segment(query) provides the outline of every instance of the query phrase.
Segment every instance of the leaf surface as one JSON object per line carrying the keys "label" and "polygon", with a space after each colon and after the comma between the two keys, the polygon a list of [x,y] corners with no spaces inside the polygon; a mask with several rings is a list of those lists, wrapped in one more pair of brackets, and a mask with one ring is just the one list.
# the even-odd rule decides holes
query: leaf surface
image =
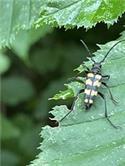
{"label": "leaf surface", "polygon": [[75,26],[80,27],[84,26],[86,28],[90,28],[95,25],[99,22],[104,22],[109,24],[110,25],[117,21],[118,17],[122,15],[125,11],[125,2],[124,4],[122,0],[117,1],[115,0],[105,0],[107,1],[101,0],[55,0],[49,0],[47,1],[46,1],[45,5],[42,6],[41,11],[41,16],[39,20],[37,22],[39,26],[40,22],[42,25],[43,23],[44,22],[51,25],[56,26],[56,25],[60,27],[63,26],[67,28],[71,28]]}
{"label": "leaf surface", "polygon": [[0,0],[0,47],[3,46],[9,46],[12,41],[15,37],[16,33],[21,29],[29,29],[33,26],[34,22],[38,19],[40,12],[40,5],[41,7],[44,3],[44,1],[42,0],[36,0],[38,1],[30,0]]}

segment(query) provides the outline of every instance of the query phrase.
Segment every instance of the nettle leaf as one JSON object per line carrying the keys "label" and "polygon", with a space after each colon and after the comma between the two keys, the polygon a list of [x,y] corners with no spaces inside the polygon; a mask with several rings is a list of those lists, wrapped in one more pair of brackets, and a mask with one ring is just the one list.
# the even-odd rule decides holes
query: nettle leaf
{"label": "nettle leaf", "polygon": [[62,0],[49,0],[47,1],[46,1],[45,5],[42,6],[41,11],[41,17],[37,22],[38,26],[41,24],[45,23],[50,24],[54,26],[63,26],[67,28],[70,28],[75,26],[80,27],[84,26],[85,28],[89,28],[95,25],[99,22],[101,22],[101,21],[109,24],[110,25],[117,21],[118,17],[122,15],[125,11],[125,3],[121,2],[123,1],[99,0]]}
{"label": "nettle leaf", "polygon": [[[104,101],[99,97],[97,97],[91,109],[87,112],[85,112],[83,101],[83,94],[80,94],[78,98],[75,103],[74,111],[68,116],[60,123],[59,127],[53,128],[47,126],[42,129],[41,135],[44,139],[40,147],[42,152],[37,156],[37,159],[32,162],[31,166],[39,166],[43,165],[50,166],[64,166],[74,166],[79,165],[86,166],[92,166],[103,165],[101,166],[109,165],[121,165],[121,166],[125,164],[125,100],[125,53],[125,41],[118,44],[110,53],[106,60],[103,64],[102,69],[102,74],[110,74],[110,80],[106,82],[111,88],[114,98],[118,101],[118,105],[114,105],[111,100],[109,96],[108,92],[106,88],[101,88],[100,90],[106,97],[107,104],[108,108],[108,114],[112,122],[117,125],[122,127],[118,129],[114,129],[108,122],[104,116]],[[113,41],[99,47],[102,48],[96,52],[94,58],[97,61],[101,60],[114,43],[115,44],[118,41]],[[54,115],[56,120],[60,120],[69,110],[64,104],[60,106],[55,106],[52,112]],[[89,61],[85,63],[89,68],[92,63]],[[75,85],[72,85],[72,89],[74,89]]]}
{"label": "nettle leaf", "polygon": [[33,25],[35,21],[39,18],[40,11],[40,7],[45,4],[44,0],[36,0],[38,1],[30,0],[17,0],[19,1],[11,0],[0,0],[0,47],[3,46],[9,46],[9,45],[15,37],[16,33],[21,29],[30,29]]}

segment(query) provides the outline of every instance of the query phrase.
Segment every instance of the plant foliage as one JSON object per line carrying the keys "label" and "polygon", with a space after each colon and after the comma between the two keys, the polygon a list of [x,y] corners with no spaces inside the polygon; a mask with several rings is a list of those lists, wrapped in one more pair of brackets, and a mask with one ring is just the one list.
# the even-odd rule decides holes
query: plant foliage
{"label": "plant foliage", "polygon": [[[31,161],[38,152],[37,148],[40,141],[39,133],[42,127],[52,122],[48,117],[48,111],[52,108],[56,101],[56,105],[62,105],[54,107],[52,112],[57,120],[64,116],[69,110],[67,106],[74,97],[80,88],[84,88],[81,84],[76,82],[66,83],[66,90],[61,90],[58,94],[58,90],[63,88],[63,85],[67,77],[72,77],[73,73],[73,69],[77,67],[82,61],[86,59],[86,52],[78,41],[82,37],[89,46],[90,50],[96,50],[95,43],[103,43],[116,38],[123,29],[125,15],[120,19],[125,10],[125,2],[121,0],[55,0],[0,0],[0,73],[2,76],[1,82],[2,86],[1,91],[2,95],[1,100],[1,118],[2,134],[0,135],[1,145],[1,165],[7,166],[26,165]],[[108,112],[112,121],[122,127],[122,130],[114,130],[108,123],[104,117],[104,112],[103,101],[98,97],[90,112],[85,113],[83,103],[83,95],[80,95],[75,105],[75,111],[62,122],[59,127],[55,128],[46,127],[41,131],[41,135],[43,142],[39,148],[41,152],[36,160],[32,162],[32,166],[51,165],[94,165],[93,163],[100,165],[125,165],[124,156],[124,112],[124,97],[125,81],[124,56],[125,48],[123,42],[115,48],[105,62],[103,68],[103,73],[112,75],[108,83],[111,87],[114,97],[118,100],[119,104],[115,106],[111,103],[106,89],[102,88],[102,92],[106,95],[108,104]],[[96,52],[94,58],[98,60],[102,58],[107,51],[116,41],[104,45],[100,45],[100,50]],[[81,64],[77,69],[79,73],[85,69]],[[85,31],[100,22],[102,22],[90,31]],[[48,98],[56,93],[57,90],[57,94],[48,102]],[[91,68],[91,62],[88,61],[84,63]],[[107,29],[103,22],[109,26],[114,24],[111,28]],[[53,27],[63,27],[65,28],[53,30]],[[123,32],[121,38],[125,38],[125,32]],[[75,28],[72,30],[65,31],[65,29],[70,29]],[[80,80],[84,78],[79,76]],[[77,29],[80,27],[86,27],[84,28]],[[46,34],[54,32],[48,35]],[[65,100],[70,98],[71,100]]]}
{"label": "plant foliage", "polygon": [[23,29],[28,30],[34,27],[36,28],[40,26],[44,26],[45,24],[59,27],[63,26],[66,28],[70,28],[75,26],[80,27],[85,26],[83,27],[90,28],[95,25],[99,22],[104,22],[110,25],[111,25],[115,22],[117,22],[118,17],[122,15],[125,11],[125,4],[122,0],[118,1],[114,0],[91,0],[93,1],[85,0],[45,0],[47,1],[41,0],[35,0],[37,1],[31,0],[23,0],[19,1],[11,0],[0,0],[0,47],[5,46],[10,46],[10,45],[18,32]]}
{"label": "plant foliage", "polygon": [[[125,3],[124,5],[123,1],[118,1],[112,0],[114,1],[108,0],[66,0],[47,0],[45,4],[41,9],[41,16],[39,20],[38,19],[38,24],[41,23],[46,22],[44,23],[50,24],[54,26],[63,26],[67,28],[70,28],[75,26],[80,27],[84,26],[85,28],[89,28],[95,25],[99,22],[101,22],[101,21],[109,24],[110,25],[117,21],[118,17],[118,16],[122,16],[120,15],[125,12]],[[108,7],[108,11],[107,9]]]}

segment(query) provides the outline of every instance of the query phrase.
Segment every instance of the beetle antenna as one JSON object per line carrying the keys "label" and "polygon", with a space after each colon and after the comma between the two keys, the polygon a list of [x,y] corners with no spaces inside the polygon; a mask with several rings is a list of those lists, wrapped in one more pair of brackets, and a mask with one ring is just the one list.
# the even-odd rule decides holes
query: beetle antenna
{"label": "beetle antenna", "polygon": [[125,40],[121,40],[119,41],[112,46],[107,53],[103,59],[100,63],[104,62],[111,50],[118,44],[123,41],[125,41]]}
{"label": "beetle antenna", "polygon": [[95,60],[92,58],[92,54],[86,44],[83,40],[80,40],[84,46],[86,50],[91,58],[91,59],[95,64]]}

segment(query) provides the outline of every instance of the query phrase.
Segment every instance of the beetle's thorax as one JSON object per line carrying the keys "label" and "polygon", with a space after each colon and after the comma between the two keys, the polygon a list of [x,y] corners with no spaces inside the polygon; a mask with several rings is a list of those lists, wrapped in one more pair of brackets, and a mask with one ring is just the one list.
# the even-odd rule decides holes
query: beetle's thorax
{"label": "beetle's thorax", "polygon": [[101,72],[101,63],[99,63],[95,62],[92,67],[91,72],[92,70],[92,73],[96,74],[100,74]]}

